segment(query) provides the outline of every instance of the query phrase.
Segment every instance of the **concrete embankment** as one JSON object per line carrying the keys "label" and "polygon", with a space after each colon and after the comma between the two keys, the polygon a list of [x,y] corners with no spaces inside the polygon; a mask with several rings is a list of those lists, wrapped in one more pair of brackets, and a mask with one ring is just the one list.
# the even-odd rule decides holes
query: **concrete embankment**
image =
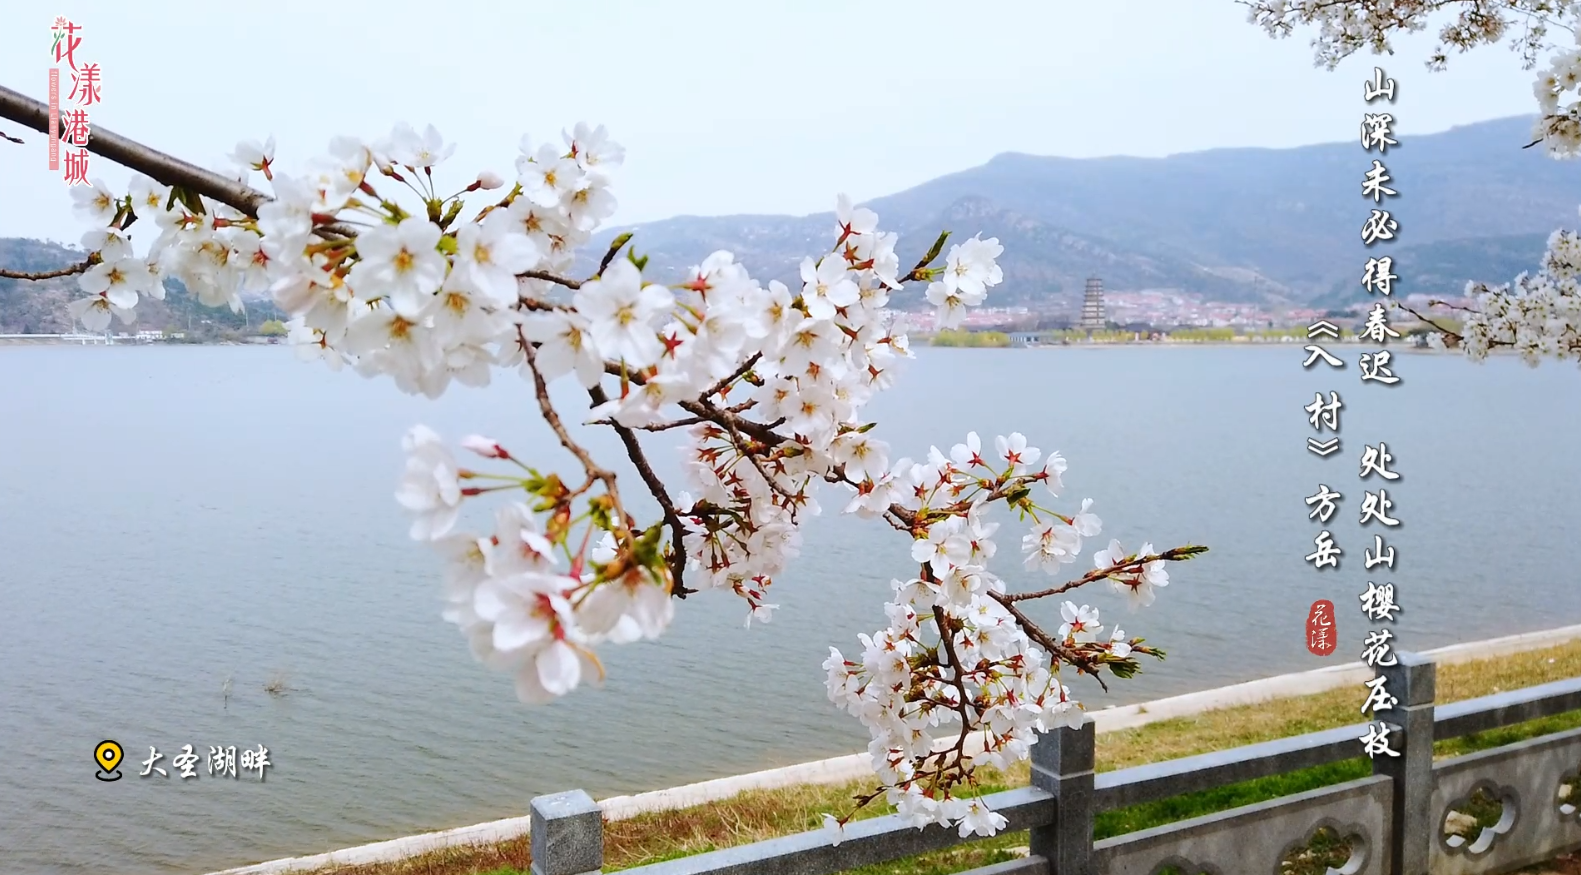
{"label": "concrete embankment", "polygon": [[[1364,681],[1374,673],[1359,661],[1300,673],[1289,674],[1127,706],[1092,711],[1096,731],[1103,733],[1217,709],[1324,692]],[[872,775],[868,754],[861,753],[643,793],[609,798],[599,803],[607,820],[617,820],[647,812],[680,809],[728,798],[745,791],[808,784],[844,783]],[[523,816],[442,831],[422,834],[315,855],[277,860],[228,870],[210,875],[276,875],[331,866],[387,862],[449,847],[499,842],[521,837],[529,831],[529,817]],[[1432,649],[1421,653],[1441,664],[1465,663],[1551,647],[1581,639],[1581,625]]]}

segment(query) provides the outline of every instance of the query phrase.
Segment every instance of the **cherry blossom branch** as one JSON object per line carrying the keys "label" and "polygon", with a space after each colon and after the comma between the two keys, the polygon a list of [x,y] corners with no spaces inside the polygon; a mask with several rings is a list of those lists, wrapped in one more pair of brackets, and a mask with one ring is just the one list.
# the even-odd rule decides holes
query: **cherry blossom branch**
{"label": "cherry blossom branch", "polygon": [[[1480,315],[1480,311],[1470,307],[1436,299],[1429,299],[1429,306],[1439,306],[1472,314]],[[1396,306],[1406,309],[1404,305],[1396,302]]]}
{"label": "cherry blossom branch", "polygon": [[[1463,339],[1461,335],[1439,325],[1431,319],[1424,315],[1416,311],[1402,302],[1397,301],[1393,304],[1398,308],[1414,316],[1421,321],[1431,326],[1442,334],[1455,340],[1458,341]],[[1463,307],[1469,312],[1476,312]]]}
{"label": "cherry blossom branch", "polygon": [[[766,594],[798,551],[819,479],[854,491],[846,510],[906,533],[921,576],[896,584],[889,625],[864,639],[866,668],[830,651],[830,695],[871,728],[884,791],[906,817],[990,835],[1006,823],[981,802],[952,796],[953,787],[978,787],[966,743],[982,731],[986,761],[1003,765],[1021,759],[1043,721],[1079,719],[1080,706],[1056,676],[1061,665],[1097,677],[1105,664],[1120,678],[1137,670],[1129,653],[1164,655],[1115,630],[1106,642],[1090,642],[1101,630],[1095,610],[1066,603],[1059,637],[1032,623],[988,567],[998,525],[984,516],[996,500],[1035,523],[1022,540],[1027,566],[1053,572],[1073,561],[1102,524],[1086,508],[1068,517],[1033,502],[1030,488],[1041,481],[1058,497],[1065,461],[1056,453],[1034,474],[1040,451],[1018,433],[996,438],[1000,468],[983,461],[975,432],[945,458],[932,447],[926,462],[894,461],[861,412],[898,360],[911,357],[903,336],[888,335],[887,295],[900,289],[895,234],[878,231],[877,216],[841,197],[834,251],[803,260],[798,294],[773,281],[765,289],[730,253],[715,253],[678,284],[646,283],[626,233],[611,240],[592,277],[568,278],[576,253],[614,208],[607,172],[624,154],[600,129],[580,124],[558,145],[524,146],[515,187],[470,223],[452,224],[464,207],[460,194],[438,199],[433,168],[454,150],[434,131],[401,126],[379,144],[337,139],[322,177],[272,177],[273,144],[240,143],[235,158],[273,181],[278,202],[254,220],[200,222],[204,193],[138,183],[124,199],[98,189],[78,207],[115,235],[133,204],[169,227],[146,256],[127,254],[108,287],[70,305],[101,324],[130,315],[148,274],[169,269],[205,302],[230,300],[249,282],[265,280],[291,318],[290,333],[301,351],[368,376],[389,375],[404,392],[437,397],[450,384],[487,385],[491,367],[522,365],[544,420],[586,474],[579,488],[539,473],[491,438],[469,435],[460,446],[522,470],[494,474],[459,467],[438,435],[420,425],[407,433],[399,502],[416,515],[410,535],[447,553],[448,618],[470,637],[481,660],[508,656],[522,701],[549,701],[578,687],[598,645],[658,637],[670,622],[689,568],[702,587],[733,591],[750,605],[747,623],[772,617]],[[574,374],[631,461],[664,518],[641,528],[623,507],[616,476],[573,438],[549,394],[550,380]],[[951,248],[944,266],[934,267],[950,235],[946,230],[904,279],[928,282],[926,296],[948,324],[1003,281],[998,240],[975,237]],[[689,426],[689,475],[704,497],[680,508],[651,465],[637,433]],[[1106,577],[1144,604],[1169,580],[1154,564],[1200,552],[1196,547],[1126,558],[1112,541],[1085,582]],[[493,534],[456,531],[464,499],[513,489],[537,498],[498,507]],[[372,166],[424,199],[412,212],[375,192]],[[341,215],[374,220],[357,239],[315,243]],[[950,711],[963,721],[952,747],[910,721],[919,716],[933,726]],[[501,188],[505,180],[485,170],[462,193]],[[521,278],[577,292],[568,304],[547,288],[522,290]],[[255,255],[269,238],[287,250]]]}
{"label": "cherry blossom branch", "polygon": [[1207,551],[1208,547],[1188,545],[1183,547],[1173,548],[1162,553],[1145,556],[1136,556],[1124,562],[1091,571],[1076,580],[1054,587],[1037,591],[1006,595],[1001,601],[1007,600],[1012,602],[1037,599],[1058,595],[1091,583],[1106,579],[1117,577],[1126,573],[1139,571],[1150,562],[1159,561],[1183,561]]}
{"label": "cherry blossom branch", "polygon": [[728,430],[733,429],[749,435],[770,447],[775,447],[787,442],[788,438],[773,431],[774,426],[753,421],[715,406],[704,398],[697,400],[686,400],[678,402],[678,406],[689,413],[715,423]]}
{"label": "cherry blossom branch", "polygon": [[[934,605],[933,614],[943,647],[948,657],[952,673],[952,678],[959,700],[957,707],[961,720],[960,736],[956,746],[958,750],[963,749],[966,737],[972,730],[972,722],[969,710],[971,698],[965,686],[963,674],[965,670],[954,645],[954,629],[949,618],[941,606]],[[932,577],[925,567],[922,572],[925,580]]]}
{"label": "cherry blossom branch", "polygon": [[[256,218],[258,207],[273,200],[269,196],[241,182],[203,168],[113,132],[96,124],[85,147],[90,152],[145,175],[165,185],[185,190],[236,209],[250,217]],[[49,133],[49,105],[0,85],[0,117],[18,122],[42,133]],[[347,238],[355,236],[355,230],[343,224],[316,225],[314,232],[322,236],[336,235]]]}
{"label": "cherry blossom branch", "polygon": [[951,232],[947,230],[941,232],[939,236],[930,248],[911,270],[906,273],[898,282],[903,283],[928,279],[928,266],[939,257]]}
{"label": "cherry blossom branch", "polygon": [[1038,644],[1060,663],[1071,665],[1080,674],[1087,674],[1097,679],[1102,687],[1107,690],[1097,670],[1086,665],[1079,652],[1057,641],[1038,624],[1017,607],[1014,602],[1002,593],[989,593],[992,598],[1007,609],[1031,640]]}
{"label": "cherry blossom branch", "polygon": [[1511,48],[1519,51],[1526,69],[1535,66],[1537,54],[1547,45],[1545,41],[1550,25],[1570,30],[1562,21],[1574,12],[1567,3],[1549,0],[1368,0],[1236,0],[1250,10],[1249,19],[1276,38],[1290,37],[1296,25],[1318,25],[1321,34],[1312,41],[1320,65],[1333,70],[1341,60],[1366,47],[1376,54],[1393,54],[1392,38],[1425,29],[1429,20],[1444,11],[1455,10],[1455,17],[1438,30],[1438,44],[1429,55],[1428,68],[1438,70],[1445,67],[1450,46],[1462,54],[1480,45],[1490,45],[1505,37],[1517,17],[1524,20],[1524,33],[1509,40]]}
{"label": "cherry blossom branch", "polygon": [[590,482],[594,480],[602,482],[613,507],[618,538],[623,541],[631,537],[631,520],[624,511],[619,496],[615,474],[594,462],[590,454],[571,438],[550,399],[547,385],[537,365],[536,358],[537,351],[532,343],[524,343],[523,350],[532,374],[536,395],[542,415],[555,433],[562,446],[574,455],[581,464]]}
{"label": "cherry blossom branch", "polygon": [[[552,283],[573,290],[580,289],[587,280],[579,281],[550,272],[534,269],[515,274],[520,278],[533,279]],[[621,247],[632,238],[632,234],[627,233],[618,236],[602,259],[594,278],[606,271]],[[554,309],[570,309],[559,305],[554,305],[547,302],[533,302]]]}
{"label": "cherry blossom branch", "polygon": [[[653,470],[637,437],[631,429],[613,422],[609,422],[627,450],[628,455],[653,498],[657,501],[671,534],[671,551],[668,561],[672,580],[671,592],[675,597],[684,599],[688,595],[697,591],[686,586],[684,581],[687,559],[684,549],[685,527],[664,484]],[[608,397],[601,386],[594,386],[587,391],[595,406],[607,403]]]}
{"label": "cherry blossom branch", "polygon": [[[719,424],[714,416],[691,416],[657,423],[629,426],[634,430],[657,432],[706,423]],[[726,414],[740,414],[756,406],[757,401],[749,400],[720,410]],[[588,424],[614,426],[618,424],[611,418],[593,420]],[[783,423],[782,419],[771,423],[763,424],[768,428],[774,428]]]}
{"label": "cherry blossom branch", "polygon": [[746,458],[771,489],[783,498],[793,503],[799,499],[765,469],[756,450],[742,435],[736,426],[728,419],[721,418],[721,423],[731,438],[731,444],[737,451],[740,456]]}
{"label": "cherry blossom branch", "polygon": [[[256,217],[258,208],[272,198],[245,184],[200,167],[117,134],[99,125],[94,125],[91,137],[86,145],[88,151],[146,175],[167,185],[178,186]],[[49,105],[0,85],[0,117],[17,122],[45,134],[49,132]]]}
{"label": "cherry blossom branch", "polygon": [[728,387],[753,369],[761,359],[763,353],[759,352],[749,357],[733,372],[728,376],[718,381],[700,395],[705,400],[717,394],[723,397],[727,392]]}

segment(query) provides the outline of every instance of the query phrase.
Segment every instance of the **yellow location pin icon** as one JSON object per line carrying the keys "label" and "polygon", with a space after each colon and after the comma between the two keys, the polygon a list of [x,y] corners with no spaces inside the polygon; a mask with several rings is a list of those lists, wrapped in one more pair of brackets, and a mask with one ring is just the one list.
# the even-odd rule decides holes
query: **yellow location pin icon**
{"label": "yellow location pin icon", "polygon": [[95,759],[99,769],[96,776],[99,780],[108,782],[118,780],[122,777],[117,768],[123,757],[123,750],[120,744],[112,740],[105,740],[96,747],[95,754]]}

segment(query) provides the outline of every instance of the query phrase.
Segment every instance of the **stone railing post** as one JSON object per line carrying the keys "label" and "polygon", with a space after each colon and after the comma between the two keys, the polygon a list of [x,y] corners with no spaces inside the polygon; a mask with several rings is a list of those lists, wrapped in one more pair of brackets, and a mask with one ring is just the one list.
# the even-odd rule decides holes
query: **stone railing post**
{"label": "stone railing post", "polygon": [[1093,875],[1091,865],[1093,844],[1094,808],[1095,727],[1092,716],[1087,715],[1079,729],[1063,727],[1041,735],[1031,749],[1031,783],[1055,796],[1056,815],[1053,824],[1030,829],[1030,854],[1045,857],[1050,863],[1052,875]]}
{"label": "stone railing post", "polygon": [[1399,701],[1393,708],[1379,713],[1376,718],[1394,727],[1389,737],[1390,747],[1401,754],[1397,757],[1380,755],[1373,758],[1373,774],[1390,776],[1394,781],[1391,821],[1392,846],[1389,850],[1388,871],[1394,875],[1429,875],[1429,855],[1434,838],[1442,831],[1442,824],[1435,823],[1432,809],[1435,677],[1435,663],[1415,653],[1395,651],[1396,665],[1377,668],[1386,679],[1386,690]]}
{"label": "stone railing post", "polygon": [[588,794],[580,790],[536,797],[530,802],[531,875],[585,875],[602,872],[603,834],[603,819],[601,809]]}

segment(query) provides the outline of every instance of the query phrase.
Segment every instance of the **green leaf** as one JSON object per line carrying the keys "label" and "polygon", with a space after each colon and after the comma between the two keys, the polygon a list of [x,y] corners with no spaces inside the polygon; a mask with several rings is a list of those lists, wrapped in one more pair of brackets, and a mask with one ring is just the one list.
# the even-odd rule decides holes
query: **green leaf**
{"label": "green leaf", "polygon": [[639,535],[635,542],[633,551],[638,563],[645,567],[653,569],[663,564],[663,559],[659,546],[663,531],[663,522],[659,521],[646,529]]}
{"label": "green leaf", "polygon": [[179,188],[180,200],[191,212],[197,215],[207,215],[200,196],[186,188]]}
{"label": "green leaf", "polygon": [[922,262],[924,264],[930,264],[938,257],[951,233],[950,231],[944,229],[928,251]]}
{"label": "green leaf", "polygon": [[1135,660],[1125,659],[1123,660],[1107,663],[1113,674],[1120,679],[1129,679],[1135,676],[1141,668]]}

